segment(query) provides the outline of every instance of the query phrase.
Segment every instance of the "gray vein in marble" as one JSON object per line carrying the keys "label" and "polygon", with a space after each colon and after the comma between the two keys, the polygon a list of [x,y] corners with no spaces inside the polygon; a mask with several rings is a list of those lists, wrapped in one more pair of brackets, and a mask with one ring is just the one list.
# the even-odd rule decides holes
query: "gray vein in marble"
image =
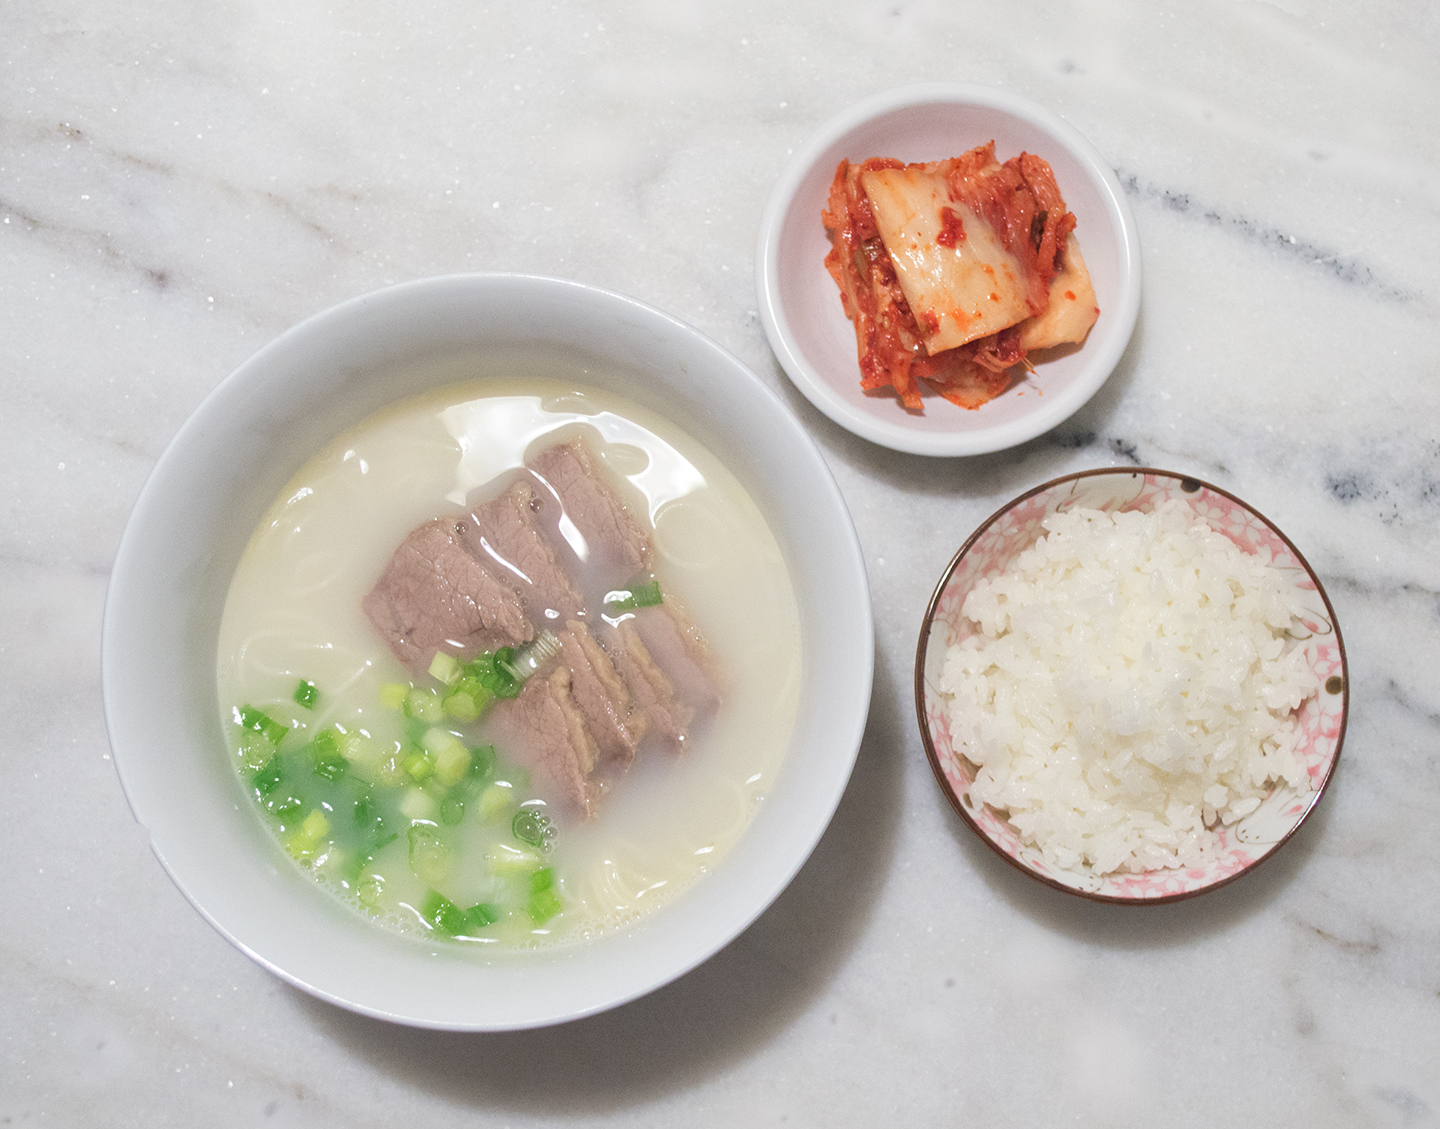
{"label": "gray vein in marble", "polygon": [[1386,280],[1371,266],[1314,242],[1245,216],[1235,214],[1216,205],[1198,200],[1189,193],[1181,192],[1141,179],[1140,175],[1122,167],[1115,170],[1123,190],[1130,197],[1200,221],[1246,242],[1285,256],[1308,270],[1330,276],[1342,283],[1359,287],[1385,300],[1403,304],[1425,302],[1426,294]]}
{"label": "gray vein in marble", "polygon": [[[62,122],[50,129],[30,131],[32,140],[43,144],[63,141],[66,149],[75,145],[96,156],[108,166],[137,171],[157,179],[169,188],[182,188],[191,198],[210,190],[230,199],[242,210],[248,203],[258,202],[281,219],[299,227],[343,255],[360,253],[340,233],[305,213],[296,201],[280,193],[207,175],[203,169],[186,168],[103,144],[75,126]],[[35,209],[0,196],[0,213],[18,219],[22,228],[32,234],[50,236],[49,245],[62,252],[72,249],[74,242],[94,249],[113,270],[141,278],[157,291],[165,291],[177,284],[176,267],[145,263],[137,248],[102,228],[73,222],[62,212],[50,219]],[[136,192],[101,173],[98,182],[111,193],[106,203],[117,206],[133,205]],[[314,191],[354,205],[364,200],[363,194],[328,184]],[[214,290],[214,286],[196,287],[193,280],[181,277],[181,284],[193,290]]]}

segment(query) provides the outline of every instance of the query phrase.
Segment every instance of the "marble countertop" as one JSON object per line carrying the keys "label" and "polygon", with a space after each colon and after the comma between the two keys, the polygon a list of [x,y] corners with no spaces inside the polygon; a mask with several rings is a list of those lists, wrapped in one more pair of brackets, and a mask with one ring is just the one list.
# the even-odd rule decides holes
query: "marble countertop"
{"label": "marble countertop", "polygon": [[[239,1],[223,5],[7,2],[0,14],[0,701],[6,893],[0,940],[0,1125],[584,1125],[1201,1124],[1425,1126],[1440,1120],[1440,331],[1439,16],[1419,3],[1008,4],[919,2],[424,4]],[[735,353],[786,400],[822,449],[852,510],[870,574],[878,626],[873,706],[853,778],[832,825],[792,885],[748,931],[692,974],[624,1008],[558,1028],[498,1036],[421,1032],[353,1016],[288,987],[225,943],[170,884],[126,806],[110,757],[100,699],[99,630],[108,570],[129,510],[157,457],[190,411],[247,355],[308,314],[387,283],[470,269],[568,276],[636,296],[693,324]],[[1325,582],[1347,642],[1352,692],[1348,737],[1331,790],[1298,836],[1250,877],[1189,903],[1129,911],[1056,894],[1008,868],[961,825],[933,783],[912,716],[912,662],[919,620],[939,571],[972,528],[1011,495],[1073,469],[1129,464],[1184,471],[1240,494],[1284,528]],[[918,79],[1001,85],[1058,111],[1114,164],[1139,224],[1146,273],[1139,326],[1117,370],[1091,403],[1049,434],[996,455],[943,461],[895,454],[840,431],[792,388],[770,351],[756,310],[755,235],[774,177],[813,129],[858,98]]]}

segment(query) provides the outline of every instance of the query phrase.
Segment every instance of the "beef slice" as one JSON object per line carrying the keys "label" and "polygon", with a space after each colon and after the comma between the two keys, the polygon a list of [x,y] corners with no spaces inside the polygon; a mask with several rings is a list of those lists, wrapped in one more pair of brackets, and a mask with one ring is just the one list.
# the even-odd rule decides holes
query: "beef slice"
{"label": "beef slice", "polygon": [[587,559],[599,564],[621,581],[650,568],[651,546],[648,530],[635,517],[598,471],[588,446],[583,439],[578,438],[543,449],[531,456],[526,465],[555,493],[565,514],[584,539]]}
{"label": "beef slice", "polygon": [[671,687],[675,699],[689,707],[697,718],[713,713],[721,703],[722,684],[718,665],[702,633],[679,604],[667,598],[663,604],[639,609],[623,623],[631,626],[656,667],[663,672]]}
{"label": "beef slice", "polygon": [[677,698],[674,687],[665,673],[656,663],[641,639],[631,619],[627,618],[615,624],[606,624],[600,631],[607,651],[632,695],[632,715],[645,717],[647,733],[676,752],[685,746],[695,716],[695,709]]}
{"label": "beef slice", "polygon": [[364,611],[400,661],[417,674],[427,668],[437,650],[467,655],[504,646],[517,646],[533,637],[533,630],[514,591],[501,584],[466,551],[457,532],[455,519],[437,518],[414,529],[398,547],[372,591],[361,601]]}
{"label": "beef slice", "polygon": [[570,621],[557,637],[560,644],[559,661],[569,670],[571,677],[569,688],[572,700],[583,717],[606,766],[624,770],[633,762],[637,745],[645,727],[645,714],[632,716],[632,695],[614,664],[583,622]]}
{"label": "beef slice", "polygon": [[584,603],[537,521],[544,509],[531,480],[521,478],[496,499],[476,507],[462,524],[461,542],[469,553],[522,600],[530,619],[537,627],[555,624],[583,613]]}
{"label": "beef slice", "polygon": [[531,770],[533,782],[548,799],[569,808],[587,819],[594,814],[601,790],[593,776],[600,752],[571,696],[571,672],[562,664],[549,671],[530,678],[517,698],[496,703],[490,715],[506,754]]}

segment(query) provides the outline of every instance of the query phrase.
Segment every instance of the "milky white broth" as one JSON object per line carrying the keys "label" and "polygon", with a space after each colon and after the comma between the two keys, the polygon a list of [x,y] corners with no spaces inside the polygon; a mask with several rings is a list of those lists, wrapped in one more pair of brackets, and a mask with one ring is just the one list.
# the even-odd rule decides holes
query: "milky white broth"
{"label": "milky white broth", "polygon": [[[407,673],[372,627],[360,605],[407,532],[435,516],[462,514],[523,462],[526,451],[584,431],[598,460],[637,515],[653,523],[655,573],[667,597],[679,599],[711,644],[724,676],[724,705],[679,756],[644,741],[633,768],[605,794],[596,819],[563,820],[547,863],[553,868],[564,911],[540,928],[514,914],[486,937],[522,945],[578,940],[631,920],[688,885],[718,861],[744,830],[775,777],[794,724],[800,672],[798,612],[780,551],[752,500],[713,455],[676,427],[634,404],[594,390],[527,379],[457,385],[385,410],[335,440],[294,475],[261,521],[239,562],[225,605],[219,637],[217,676],[222,719],[234,750],[238,735],[231,709],[249,702],[297,729],[282,745],[286,749],[334,722],[367,733],[366,751],[350,768],[363,776],[405,736],[401,714],[380,704],[379,689],[386,683],[426,680]],[[410,871],[404,831],[369,867],[384,876],[384,892],[375,908],[365,909],[328,861],[300,863],[362,911],[403,930],[425,933],[417,908],[428,887]],[[461,845],[442,892],[460,907],[489,898],[493,883],[483,860],[488,835],[469,817],[455,828]],[[290,699],[301,678],[313,680],[322,694],[314,712]],[[486,740],[483,720],[465,732],[470,745]]]}

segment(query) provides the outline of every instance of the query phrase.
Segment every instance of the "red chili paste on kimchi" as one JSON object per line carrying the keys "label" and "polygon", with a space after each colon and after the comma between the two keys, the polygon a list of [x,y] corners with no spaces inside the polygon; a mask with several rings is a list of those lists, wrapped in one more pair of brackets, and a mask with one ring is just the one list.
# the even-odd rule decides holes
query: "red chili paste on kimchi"
{"label": "red chili paste on kimchi", "polygon": [[[832,245],[824,263],[839,287],[845,312],[855,329],[862,387],[871,392],[892,389],[907,409],[923,410],[922,391],[932,390],[961,407],[976,409],[1006,390],[1029,349],[1083,338],[1098,311],[1074,239],[1075,217],[1066,208],[1049,163],[1028,152],[999,164],[992,142],[952,160],[910,165],[886,158],[839,162],[822,217]],[[1058,330],[1035,320],[1050,308],[1052,280],[1064,273],[1065,301],[1086,304]],[[901,246],[887,246],[884,230]],[[912,309],[912,299],[924,301],[924,309]]]}

